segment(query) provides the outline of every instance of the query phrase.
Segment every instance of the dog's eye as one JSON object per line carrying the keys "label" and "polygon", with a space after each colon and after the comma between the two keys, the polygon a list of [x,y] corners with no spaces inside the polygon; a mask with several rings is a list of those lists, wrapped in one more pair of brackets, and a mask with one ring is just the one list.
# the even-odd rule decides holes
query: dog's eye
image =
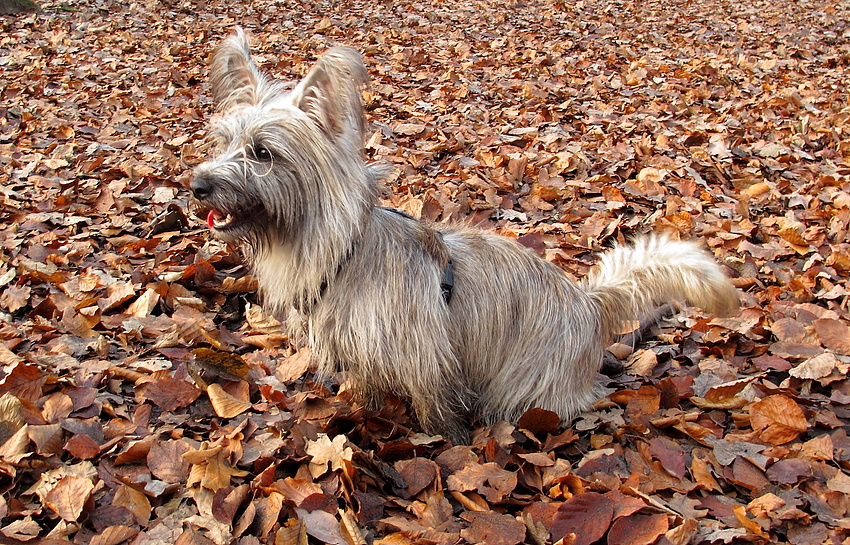
{"label": "dog's eye", "polygon": [[254,155],[256,159],[262,162],[268,162],[272,160],[272,155],[270,151],[266,148],[262,146],[256,146],[253,151]]}

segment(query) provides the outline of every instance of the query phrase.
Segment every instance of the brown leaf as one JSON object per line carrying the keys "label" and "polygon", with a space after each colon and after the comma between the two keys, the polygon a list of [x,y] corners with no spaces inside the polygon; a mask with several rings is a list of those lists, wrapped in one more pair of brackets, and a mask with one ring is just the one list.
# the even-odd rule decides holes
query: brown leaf
{"label": "brown leaf", "polygon": [[[232,477],[244,477],[248,472],[232,467],[227,458],[229,454],[225,449],[216,449],[210,456],[205,459],[205,463],[194,463],[195,467],[191,468],[190,475],[193,476],[197,473],[201,475],[200,484],[204,488],[215,492],[230,485]],[[193,464],[193,455],[198,451],[191,451],[184,454],[185,459]]]}
{"label": "brown leaf", "polygon": [[155,290],[149,288],[137,299],[130,304],[125,313],[128,316],[134,316],[137,318],[143,318],[150,315],[150,314],[159,302],[159,293]]}
{"label": "brown leaf", "polygon": [[323,543],[330,545],[349,545],[342,535],[341,524],[334,515],[322,510],[310,512],[300,509],[296,509],[297,516],[305,523],[307,533]]}
{"label": "brown leaf", "polygon": [[306,529],[306,524],[298,519],[291,517],[278,531],[275,536],[274,545],[309,545]]}
{"label": "brown leaf", "polygon": [[824,319],[815,320],[813,323],[814,328],[818,336],[826,347],[842,355],[850,355],[850,327],[842,321],[837,319]]}
{"label": "brown leaf", "polygon": [[314,477],[319,477],[327,471],[329,462],[331,470],[341,469],[343,460],[351,460],[353,456],[353,452],[350,446],[346,446],[347,438],[343,435],[337,435],[332,441],[329,436],[325,434],[320,434],[319,438],[315,441],[310,441],[306,449],[306,453],[312,457],[309,468]]}
{"label": "brown leaf", "polygon": [[201,394],[201,390],[191,383],[183,379],[176,378],[168,374],[156,374],[152,382],[141,385],[139,395],[144,399],[150,400],[164,411],[170,412],[189,405],[195,401]]}
{"label": "brown leaf", "polygon": [[131,528],[127,526],[117,525],[107,527],[100,533],[92,537],[89,542],[89,545],[118,545],[118,544],[131,539],[137,535],[140,530],[136,528]]}
{"label": "brown leaf", "polygon": [[819,379],[830,376],[838,362],[834,354],[825,351],[824,353],[809,359],[801,363],[789,371],[789,375],[802,379]]}
{"label": "brown leaf", "polygon": [[17,464],[23,459],[32,455],[31,449],[29,448],[30,442],[28,431],[28,425],[25,424],[20,428],[0,446],[0,460],[12,464]]}
{"label": "brown leaf", "polygon": [[[274,487],[281,491],[289,502],[300,508],[308,510],[314,510],[317,508],[321,508],[328,503],[328,501],[334,497],[325,494],[320,485],[308,480],[288,477],[274,483]],[[324,504],[316,508],[317,503]]]}
{"label": "brown leaf", "polygon": [[660,409],[661,398],[659,389],[654,386],[649,385],[645,385],[640,387],[636,393],[628,401],[626,409],[627,414],[632,418],[642,414],[652,414]]}
{"label": "brown leaf", "polygon": [[107,285],[106,289],[107,297],[98,299],[97,303],[99,308],[104,312],[109,311],[121,305],[133,297],[136,293],[136,289],[132,284],[121,282],[114,282]]}
{"label": "brown leaf", "polygon": [[491,512],[465,512],[462,517],[470,522],[470,526],[462,530],[460,534],[467,542],[494,545],[515,545],[524,541],[526,534],[526,528],[524,523],[513,516]]}
{"label": "brown leaf", "polygon": [[573,496],[561,505],[555,515],[550,532],[553,543],[574,533],[573,545],[590,545],[605,535],[611,525],[614,509],[614,502],[606,496],[593,492],[587,492]]}
{"label": "brown leaf", "polygon": [[753,463],[745,458],[741,457],[737,457],[732,464],[731,476],[726,475],[733,483],[756,492],[764,489],[770,484],[765,475],[764,471]]}
{"label": "brown leaf", "polygon": [[283,383],[291,383],[301,378],[309,369],[312,362],[312,352],[308,349],[301,349],[297,353],[278,362],[278,366],[275,370],[275,376]]}
{"label": "brown leaf", "polygon": [[87,478],[71,475],[67,475],[60,479],[54,487],[45,495],[45,505],[52,510],[63,519],[69,522],[77,522],[94,488],[94,484]]}
{"label": "brown leaf", "polygon": [[31,403],[36,403],[42,395],[42,388],[48,379],[48,375],[44,373],[35,366],[27,363],[16,363],[10,374],[6,369],[7,374],[2,380],[0,384],[0,393],[9,393],[23,400],[29,401]]}
{"label": "brown leaf", "polygon": [[221,376],[229,380],[239,380],[247,378],[249,367],[241,357],[237,354],[204,348],[196,348],[192,352],[195,356],[195,361],[204,368],[210,370],[217,376]]}
{"label": "brown leaf", "polygon": [[[49,425],[39,425],[29,426],[29,436],[36,447],[36,453],[42,456],[48,456],[60,453],[63,445],[63,438],[64,434],[62,429],[61,424],[53,424]],[[101,447],[98,446],[98,452]]]}
{"label": "brown leaf", "polygon": [[246,484],[235,487],[225,487],[215,492],[213,500],[212,512],[217,521],[227,524],[233,525],[236,514],[248,494],[250,487]]}
{"label": "brown leaf", "polygon": [[664,470],[680,479],[684,478],[686,470],[685,457],[680,445],[671,439],[664,437],[657,437],[650,440],[650,452],[661,464]]}
{"label": "brown leaf", "polygon": [[63,448],[76,458],[83,460],[87,460],[96,457],[101,451],[101,447],[91,436],[83,434],[77,434],[70,438]]}
{"label": "brown leaf", "polygon": [[174,545],[216,545],[215,542],[203,535],[193,528],[189,527],[184,530],[177,538],[174,542]]}
{"label": "brown leaf", "polygon": [[424,124],[414,123],[402,123],[395,126],[393,130],[398,134],[406,136],[414,136],[419,134],[425,131],[426,127]]}
{"label": "brown leaf", "polygon": [[764,531],[758,523],[747,517],[745,505],[734,505],[733,510],[735,516],[744,528],[745,528],[753,534],[764,540],[770,540],[770,535]]}
{"label": "brown leaf", "polygon": [[4,535],[9,538],[22,542],[28,542],[39,536],[42,529],[29,515],[28,517],[16,520],[4,527],[0,531]]}
{"label": "brown leaf", "polygon": [[410,496],[414,496],[428,487],[433,483],[439,474],[439,466],[433,461],[423,458],[416,457],[409,460],[403,460],[396,462],[394,466],[404,479],[407,484],[407,492]]}
{"label": "brown leaf", "polygon": [[449,476],[446,482],[449,489],[462,492],[474,490],[480,493],[491,503],[498,503],[517,486],[517,477],[516,473],[504,470],[493,462],[484,464],[470,463],[462,469]]}
{"label": "brown leaf", "polygon": [[626,364],[626,366],[630,373],[640,376],[649,376],[657,366],[657,355],[653,350],[645,349],[637,352],[632,355]]}
{"label": "brown leaf", "polygon": [[803,459],[795,458],[787,458],[778,461],[769,467],[766,472],[766,476],[771,482],[794,485],[798,482],[800,478],[811,475],[812,471],[810,464]]}
{"label": "brown leaf", "polygon": [[0,297],[0,306],[13,313],[27,305],[29,302],[31,291],[30,286],[8,286]]}
{"label": "brown leaf", "polygon": [[557,429],[561,422],[560,417],[554,412],[538,408],[534,408],[525,412],[520,418],[517,423],[520,428],[525,429],[535,434],[546,433],[551,432]]}
{"label": "brown leaf", "polygon": [[708,490],[718,492],[722,491],[720,484],[718,483],[705,460],[695,455],[694,455],[691,462],[690,471],[691,476],[694,482]]}
{"label": "brown leaf", "polygon": [[125,508],[132,513],[136,520],[141,525],[146,526],[150,518],[152,510],[150,502],[145,494],[136,489],[126,485],[121,485],[115,493],[112,505]]}
{"label": "brown leaf", "polygon": [[268,496],[259,499],[254,502],[256,509],[256,513],[252,526],[257,537],[262,538],[266,536],[278,521],[280,512],[283,506],[284,496],[276,491],[271,491]]}
{"label": "brown leaf", "polygon": [[150,446],[146,459],[148,468],[155,477],[167,483],[177,483],[184,482],[188,476],[190,465],[183,455],[193,449],[185,440],[171,440],[169,441],[154,441]]}
{"label": "brown leaf", "polygon": [[669,530],[668,517],[663,514],[650,514],[636,513],[625,517],[618,518],[612,525],[608,534],[607,541],[608,545],[650,545],[661,535]]}
{"label": "brown leaf", "polygon": [[793,247],[797,247],[804,248],[808,247],[808,243],[797,230],[791,227],[787,227],[779,230],[777,234],[789,243]]}

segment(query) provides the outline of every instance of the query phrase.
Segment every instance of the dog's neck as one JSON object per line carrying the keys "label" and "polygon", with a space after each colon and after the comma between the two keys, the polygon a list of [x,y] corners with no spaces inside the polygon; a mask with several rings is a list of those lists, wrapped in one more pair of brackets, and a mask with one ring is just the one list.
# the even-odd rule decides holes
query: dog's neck
{"label": "dog's neck", "polygon": [[267,241],[251,244],[253,256],[253,271],[258,281],[264,306],[276,315],[288,313],[293,307],[305,314],[320,299],[324,292],[357,251],[366,232],[371,226],[375,208],[369,206],[356,224],[348,223],[348,228],[341,228],[340,218],[335,218],[336,228],[332,230],[335,236],[327,236],[331,230],[323,229],[316,231],[325,233],[324,238],[312,240],[306,236],[296,242]]}

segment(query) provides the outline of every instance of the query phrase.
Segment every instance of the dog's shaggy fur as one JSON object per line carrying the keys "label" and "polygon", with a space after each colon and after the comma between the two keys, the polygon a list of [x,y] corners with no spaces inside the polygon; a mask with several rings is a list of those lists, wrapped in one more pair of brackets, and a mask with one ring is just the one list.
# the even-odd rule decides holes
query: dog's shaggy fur
{"label": "dog's shaggy fur", "polygon": [[[381,168],[363,162],[364,118],[360,96],[368,77],[358,54],[348,47],[329,50],[291,93],[261,74],[251,59],[246,35],[239,29],[214,52],[211,70],[212,93],[220,111],[210,131],[218,152],[197,169],[190,188],[207,214],[212,233],[223,240],[245,242],[252,253],[253,269],[268,309],[287,320],[292,338],[303,338],[313,350],[321,373],[342,372],[369,404],[378,404],[390,392],[410,401],[424,431],[444,434],[456,442],[467,441],[469,421],[515,420],[533,406],[550,409],[568,421],[598,398],[597,377],[604,347],[624,321],[638,318],[663,302],[680,298],[714,313],[729,313],[737,307],[737,293],[711,257],[694,244],[649,235],[603,255],[598,270],[578,285],[557,268],[508,238],[460,227],[433,227],[377,205]],[[450,300],[440,289],[448,267],[453,271],[454,285]]]}

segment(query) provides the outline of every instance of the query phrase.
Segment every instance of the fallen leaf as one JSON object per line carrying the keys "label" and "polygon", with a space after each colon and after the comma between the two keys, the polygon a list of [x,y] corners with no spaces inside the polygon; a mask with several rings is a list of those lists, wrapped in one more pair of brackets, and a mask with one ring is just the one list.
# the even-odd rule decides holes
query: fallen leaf
{"label": "fallen leaf", "polygon": [[439,467],[435,462],[422,458],[417,457],[410,460],[402,460],[395,463],[395,468],[401,475],[407,484],[407,492],[410,496],[414,496],[431,485],[439,474]]}
{"label": "fallen leaf", "polygon": [[252,404],[247,401],[240,400],[226,392],[219,384],[211,384],[207,389],[207,394],[215,412],[220,418],[231,418],[235,417],[251,408]]}
{"label": "fallen leaf", "polygon": [[669,528],[668,517],[663,514],[650,514],[637,513],[619,518],[613,523],[608,534],[607,541],[608,545],[649,545],[655,542],[659,536],[666,533]]}
{"label": "fallen leaf", "polygon": [[52,510],[63,519],[69,522],[76,522],[79,518],[94,489],[94,485],[90,479],[78,476],[68,475],[59,480],[57,484],[47,493],[44,504]]}
{"label": "fallen leaf", "polygon": [[190,465],[183,455],[192,450],[191,445],[182,440],[171,440],[167,441],[154,441],[150,446],[146,459],[147,465],[153,475],[164,482],[173,483],[179,483],[184,482],[188,476]]}
{"label": "fallen leaf", "polygon": [[491,503],[498,503],[517,486],[517,477],[515,473],[504,470],[494,463],[479,464],[471,463],[449,476],[446,482],[449,490],[464,491],[476,491],[480,493]]}
{"label": "fallen leaf", "polygon": [[467,512],[462,517],[470,522],[470,526],[462,530],[460,534],[463,539],[470,543],[485,543],[495,545],[515,545],[525,541],[526,531],[525,523],[512,516],[491,512]]}
{"label": "fallen leaf", "polygon": [[749,410],[753,429],[759,432],[759,437],[767,443],[779,445],[787,443],[797,438],[800,434],[808,429],[808,425],[802,410],[796,402],[780,393],[765,398],[751,405]]}
{"label": "fallen leaf", "polygon": [[[611,525],[614,509],[614,503],[607,497],[594,492],[587,492],[574,496],[563,503],[555,514],[550,532],[552,541],[556,542],[562,539],[568,540],[575,545],[589,545],[595,542],[605,535]],[[575,537],[569,537],[572,533]]]}

